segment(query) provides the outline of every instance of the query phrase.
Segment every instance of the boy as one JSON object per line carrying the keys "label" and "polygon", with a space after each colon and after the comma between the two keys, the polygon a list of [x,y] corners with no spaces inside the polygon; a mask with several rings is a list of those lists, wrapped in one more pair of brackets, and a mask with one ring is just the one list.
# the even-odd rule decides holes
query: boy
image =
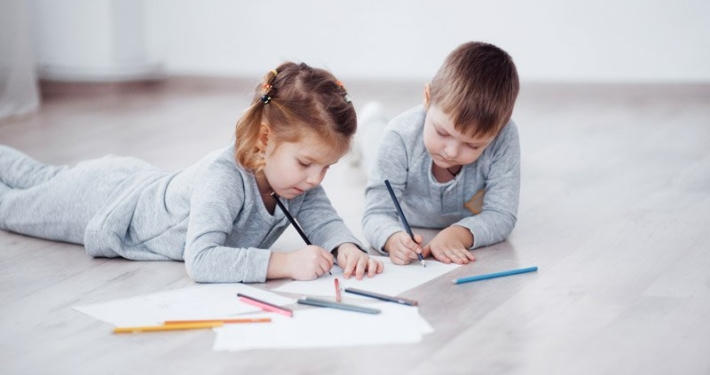
{"label": "boy", "polygon": [[[510,119],[519,89],[519,82],[516,68],[510,56],[498,47],[486,43],[468,42],[451,52],[430,83],[425,85],[423,106],[418,106],[394,118],[384,130],[366,188],[366,206],[362,222],[366,239],[377,250],[389,255],[393,263],[402,265],[418,259],[418,252],[425,257],[432,255],[441,262],[464,264],[475,259],[469,250],[504,240],[511,233],[516,221],[520,182],[520,149],[517,127]],[[408,235],[399,219],[393,202],[384,183],[386,179],[390,181],[410,226],[442,229],[428,244],[422,244],[423,236],[415,234],[416,242]],[[368,132],[368,124],[363,124],[363,132]]]}

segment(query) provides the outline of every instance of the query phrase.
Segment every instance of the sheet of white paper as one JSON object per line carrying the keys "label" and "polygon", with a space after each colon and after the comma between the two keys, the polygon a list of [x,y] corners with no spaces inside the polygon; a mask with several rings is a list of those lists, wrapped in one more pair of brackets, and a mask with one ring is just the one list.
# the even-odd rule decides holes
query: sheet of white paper
{"label": "sheet of white paper", "polygon": [[[273,291],[307,295],[334,296],[335,292],[334,285],[334,278],[338,277],[341,288],[351,287],[393,296],[397,295],[453,270],[461,266],[456,264],[446,264],[433,260],[427,259],[425,268],[418,262],[413,262],[408,265],[394,265],[388,257],[376,256],[370,257],[382,261],[385,268],[382,273],[372,278],[365,276],[362,280],[358,280],[353,277],[345,280],[342,276],[342,269],[336,266],[331,269],[332,275],[324,275],[315,280],[307,281],[294,281],[283,285]],[[343,299],[364,298],[350,293],[342,293]]]}
{"label": "sheet of white paper", "polygon": [[281,306],[295,303],[294,299],[286,298],[270,292],[243,284],[206,284],[187,288],[101,303],[79,306],[73,306],[75,310],[82,312],[95,318],[119,326],[137,326],[161,324],[167,320],[208,319],[228,318],[240,314],[262,310],[257,307],[239,301],[235,293],[240,293]]}
{"label": "sheet of white paper", "polygon": [[366,314],[323,308],[316,308],[295,311],[293,318],[278,316],[272,317],[272,323],[256,324],[241,324],[227,325],[214,329],[217,333],[213,350],[236,351],[254,349],[303,348],[415,343],[420,342],[423,334],[433,333],[433,328],[419,315],[418,308],[388,303],[376,303],[367,305],[383,310],[380,314]]}

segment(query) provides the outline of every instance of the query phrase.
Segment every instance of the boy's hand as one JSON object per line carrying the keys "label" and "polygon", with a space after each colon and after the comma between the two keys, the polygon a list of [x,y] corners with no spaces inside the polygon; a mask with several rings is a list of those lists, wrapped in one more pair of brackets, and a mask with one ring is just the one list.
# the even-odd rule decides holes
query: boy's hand
{"label": "boy's hand", "polygon": [[388,252],[391,260],[394,264],[400,265],[404,265],[408,264],[412,261],[418,260],[418,253],[424,253],[420,245],[423,240],[422,235],[415,234],[416,242],[412,240],[408,233],[401,231],[403,232],[397,232],[390,236],[385,243],[384,250]]}
{"label": "boy's hand", "polygon": [[369,278],[383,272],[384,266],[382,262],[372,259],[365,253],[352,243],[344,243],[338,247],[337,263],[343,270],[343,276],[347,279],[355,274],[356,279],[361,280],[366,272]]}
{"label": "boy's hand", "polygon": [[267,271],[267,279],[272,279],[289,277],[298,280],[310,280],[315,279],[325,273],[329,272],[334,263],[333,257],[329,252],[322,248],[314,245],[309,245],[299,250],[286,253],[272,253]]}
{"label": "boy's hand", "polygon": [[475,256],[467,249],[473,245],[473,236],[468,229],[457,225],[453,225],[439,232],[424,248],[424,254],[428,256],[431,253],[440,262],[448,264],[452,262],[459,264],[465,264],[475,260]]}

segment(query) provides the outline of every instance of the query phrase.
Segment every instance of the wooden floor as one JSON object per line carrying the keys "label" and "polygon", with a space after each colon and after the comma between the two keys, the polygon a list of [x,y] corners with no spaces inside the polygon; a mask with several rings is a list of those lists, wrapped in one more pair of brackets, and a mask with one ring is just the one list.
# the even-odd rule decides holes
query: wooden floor
{"label": "wooden floor", "polygon": [[[215,334],[210,331],[113,336],[111,326],[73,310],[73,306],[180,288],[193,285],[180,262],[139,262],[88,258],[80,246],[49,242],[0,231],[0,374],[369,374],[710,374],[710,89],[710,85],[669,85],[641,86],[524,84],[514,117],[520,128],[522,147],[522,189],[518,223],[508,241],[475,251],[478,261],[404,294],[420,301],[422,314],[436,330],[419,344],[303,350],[261,350],[232,353],[211,351]],[[254,80],[182,78],[157,83],[99,87],[45,85],[44,103],[39,114],[0,122],[0,142],[21,150],[42,161],[63,164],[112,153],[139,157],[169,170],[189,165],[205,154],[230,142],[235,121],[248,101]],[[364,177],[360,170],[342,161],[323,182],[338,210],[359,237]],[[352,82],[347,85],[358,108],[370,100],[380,100],[391,115],[419,103],[423,83]],[[539,265],[538,273],[454,286],[451,277],[529,266]],[[297,236],[289,231],[275,246],[284,249],[300,244]],[[262,285],[268,289],[280,283]]]}

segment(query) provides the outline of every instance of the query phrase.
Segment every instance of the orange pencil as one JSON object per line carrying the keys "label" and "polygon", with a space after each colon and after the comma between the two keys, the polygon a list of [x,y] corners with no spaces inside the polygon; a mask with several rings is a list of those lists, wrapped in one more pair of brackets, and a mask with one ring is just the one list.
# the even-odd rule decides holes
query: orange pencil
{"label": "orange pencil", "polygon": [[137,333],[142,332],[165,331],[179,330],[200,329],[206,329],[210,328],[219,327],[224,324],[220,322],[212,322],[210,323],[201,323],[179,324],[152,326],[121,327],[114,328],[113,333]]}
{"label": "orange pencil", "polygon": [[197,320],[171,320],[163,322],[165,325],[180,324],[203,323],[221,323],[225,324],[246,323],[260,323],[271,322],[271,318],[239,318],[235,319],[219,319]]}
{"label": "orange pencil", "polygon": [[336,300],[337,302],[341,302],[341,293],[339,285],[339,281],[338,278],[335,278],[334,281],[336,293]]}

